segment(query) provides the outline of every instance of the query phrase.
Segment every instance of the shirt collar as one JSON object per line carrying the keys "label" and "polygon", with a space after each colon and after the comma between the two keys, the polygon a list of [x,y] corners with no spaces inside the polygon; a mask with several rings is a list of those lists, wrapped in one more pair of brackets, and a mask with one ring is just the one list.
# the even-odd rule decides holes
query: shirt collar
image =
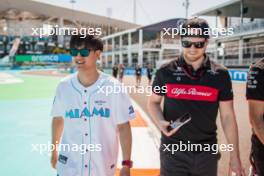
{"label": "shirt collar", "polygon": [[[211,68],[210,60],[208,55],[204,54],[204,58],[205,57],[201,66],[199,69],[206,70]],[[186,61],[184,59],[183,53],[179,58],[179,66],[184,67],[191,67],[192,69],[192,66],[186,63]]]}
{"label": "shirt collar", "polygon": [[100,86],[101,85],[102,85],[104,81],[103,76],[101,72],[99,72],[99,76],[97,80],[91,85],[87,87],[84,87],[80,82],[78,76],[78,72],[76,72],[73,76],[72,81],[71,79],[71,83],[73,87],[74,88],[79,92],[82,94],[86,92],[89,92],[97,90]]}

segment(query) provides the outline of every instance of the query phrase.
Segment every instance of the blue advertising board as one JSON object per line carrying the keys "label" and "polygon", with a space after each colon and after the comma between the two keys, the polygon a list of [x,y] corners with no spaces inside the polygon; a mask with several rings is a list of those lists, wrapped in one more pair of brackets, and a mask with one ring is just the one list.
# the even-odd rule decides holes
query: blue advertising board
{"label": "blue advertising board", "polygon": [[232,70],[227,70],[229,71],[229,75],[230,75],[232,81],[246,81],[247,79],[248,71],[246,70],[240,70],[230,69]]}

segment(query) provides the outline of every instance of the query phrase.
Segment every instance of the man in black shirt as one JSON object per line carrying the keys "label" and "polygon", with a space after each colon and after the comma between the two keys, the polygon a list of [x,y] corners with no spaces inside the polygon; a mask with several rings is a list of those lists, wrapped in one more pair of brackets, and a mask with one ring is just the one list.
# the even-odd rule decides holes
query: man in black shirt
{"label": "man in black shirt", "polygon": [[[236,120],[233,107],[233,96],[231,79],[226,68],[211,61],[205,52],[208,42],[209,35],[203,32],[210,27],[205,20],[198,18],[193,18],[185,22],[182,27],[191,31],[194,29],[201,29],[202,33],[193,32],[185,34],[181,36],[182,50],[182,55],[169,63],[163,66],[157,71],[152,87],[153,93],[149,99],[148,108],[153,120],[162,133],[160,150],[161,172],[161,176],[217,176],[217,163],[220,155],[212,152],[210,147],[217,145],[216,130],[217,130],[216,121],[218,110],[220,111],[222,126],[226,136],[227,142],[232,145],[230,155],[230,165],[229,174],[234,173],[240,176],[244,174],[241,164],[239,152],[238,132]],[[191,114],[192,120],[181,127],[169,130],[170,123],[187,113]],[[191,146],[200,146],[196,149],[189,147],[187,149],[179,151],[175,144],[183,146],[183,144]],[[163,111],[160,106],[164,98]]]}
{"label": "man in black shirt", "polygon": [[153,70],[152,65],[150,64],[148,64],[147,70],[148,84],[150,85],[152,80]]}
{"label": "man in black shirt", "polygon": [[114,78],[117,78],[118,72],[118,68],[116,64],[115,64],[112,69],[112,74]]}
{"label": "man in black shirt", "polygon": [[136,81],[136,87],[138,87],[141,83],[142,69],[140,66],[141,65],[137,65],[135,69]]}
{"label": "man in black shirt", "polygon": [[247,83],[247,87],[246,96],[248,101],[249,109],[249,114],[250,120],[253,130],[253,134],[251,139],[252,143],[251,151],[251,157],[252,161],[253,169],[256,174],[260,176],[264,176],[264,59],[262,59],[257,62],[251,66],[248,76]]}
{"label": "man in black shirt", "polygon": [[121,64],[120,63],[118,72],[119,74],[119,80],[122,84],[123,80],[124,72],[125,72],[125,68],[123,64]]}

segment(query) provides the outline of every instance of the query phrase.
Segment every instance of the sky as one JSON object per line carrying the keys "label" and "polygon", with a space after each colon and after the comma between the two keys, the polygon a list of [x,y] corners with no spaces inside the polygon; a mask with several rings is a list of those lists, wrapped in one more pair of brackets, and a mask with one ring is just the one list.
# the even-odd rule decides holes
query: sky
{"label": "sky", "polygon": [[[185,9],[183,6],[184,0],[136,0],[137,3],[136,8],[137,24],[146,25],[165,20],[175,18],[185,17]],[[77,2],[73,4],[73,8],[79,10],[84,11],[95,14],[105,16],[110,16],[107,9],[111,9],[111,18],[119,19],[124,21],[133,22],[133,0],[74,0]],[[190,0],[189,12],[189,16],[190,16],[196,13],[215,6],[223,3],[230,0]],[[34,0],[55,5],[62,6],[68,8],[72,8],[71,0]],[[216,22],[215,17],[203,17],[207,19],[211,27],[215,27]]]}

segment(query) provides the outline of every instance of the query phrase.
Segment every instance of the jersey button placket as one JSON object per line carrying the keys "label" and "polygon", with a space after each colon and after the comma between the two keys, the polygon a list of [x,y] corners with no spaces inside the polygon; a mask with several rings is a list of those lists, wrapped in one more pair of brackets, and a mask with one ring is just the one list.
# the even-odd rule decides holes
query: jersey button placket
{"label": "jersey button placket", "polygon": [[[85,100],[84,102],[84,107],[89,108],[87,106],[87,102]],[[84,116],[84,121],[86,122],[88,117]]]}
{"label": "jersey button placket", "polygon": [[[87,99],[88,99],[87,96],[88,98],[87,94],[87,90],[86,89],[82,91],[84,92],[83,96],[83,100],[82,98],[83,106],[84,108],[88,108],[89,111],[89,109]],[[84,125],[84,129],[87,130],[88,128],[88,124],[85,122],[87,122],[89,117],[85,116],[83,116],[83,119],[85,123]],[[85,137],[89,136],[88,135],[88,133],[85,133]]]}
{"label": "jersey button placket", "polygon": [[[89,135],[88,133],[89,125],[88,121],[90,117],[84,116],[84,134],[83,139],[84,137],[83,144],[85,144],[87,146],[88,143],[89,145]],[[89,156],[90,154],[86,147],[85,151],[86,151],[84,155],[84,160],[83,164],[85,172],[83,172],[89,174]],[[90,110],[88,104],[88,92],[85,88],[83,91],[83,96],[82,100],[83,104],[83,107],[88,109],[89,110]]]}
{"label": "jersey button placket", "polygon": [[[84,108],[88,108],[87,105],[87,90],[85,89],[82,91],[84,92],[83,95],[83,101],[82,99],[83,103]],[[85,116],[84,119],[85,123],[86,122],[88,117]]]}

